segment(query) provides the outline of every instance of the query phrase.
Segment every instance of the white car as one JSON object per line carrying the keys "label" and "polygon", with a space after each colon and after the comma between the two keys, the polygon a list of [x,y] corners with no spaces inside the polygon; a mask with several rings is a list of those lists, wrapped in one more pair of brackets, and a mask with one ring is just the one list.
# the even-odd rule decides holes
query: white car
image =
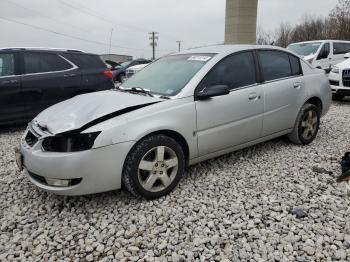
{"label": "white car", "polygon": [[343,57],[348,60],[346,60],[341,63],[340,63],[333,67],[329,75],[329,78],[332,91],[333,95],[333,100],[339,101],[341,100],[346,96],[350,96],[350,53],[348,53]]}
{"label": "white car", "polygon": [[125,80],[129,78],[135,74],[139,72],[143,69],[149,64],[147,63],[148,64],[143,64],[137,65],[130,67],[126,70],[126,78]]}
{"label": "white car", "polygon": [[331,91],[328,78],[323,70],[312,68],[309,64],[292,53],[280,48],[267,46],[233,45],[221,45],[189,50],[178,54],[166,56],[154,62],[124,83],[119,89],[78,96],[58,104],[42,112],[29,124],[16,155],[19,167],[24,169],[29,179],[38,187],[51,192],[64,195],[82,195],[119,189],[123,186],[133,194],[151,199],[166,195],[174,189],[183,175],[187,166],[287,134],[292,142],[301,145],[310,144],[316,138],[320,124],[320,118],[328,112],[331,102]]}
{"label": "white car", "polygon": [[296,43],[290,44],[287,49],[297,54],[316,68],[324,69],[328,73],[333,66],[345,60],[344,55],[350,51],[350,41],[330,40],[320,40],[318,41],[312,41]]}

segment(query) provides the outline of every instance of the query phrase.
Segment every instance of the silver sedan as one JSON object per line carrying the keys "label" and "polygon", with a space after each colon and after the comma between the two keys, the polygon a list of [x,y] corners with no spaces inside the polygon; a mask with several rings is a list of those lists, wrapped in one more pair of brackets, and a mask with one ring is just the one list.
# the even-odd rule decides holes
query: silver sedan
{"label": "silver sedan", "polygon": [[131,78],[115,90],[82,95],[55,105],[39,114],[29,125],[16,152],[17,163],[35,185],[47,191],[64,195],[82,195],[119,189],[123,186],[133,194],[149,199],[160,197],[172,191],[176,186],[184,173],[187,166],[287,134],[292,143],[305,146],[314,140],[318,132],[321,118],[329,109],[331,101],[331,89],[324,71],[312,68],[305,62],[292,53],[280,48],[261,46],[222,45],[191,50],[159,59]]}

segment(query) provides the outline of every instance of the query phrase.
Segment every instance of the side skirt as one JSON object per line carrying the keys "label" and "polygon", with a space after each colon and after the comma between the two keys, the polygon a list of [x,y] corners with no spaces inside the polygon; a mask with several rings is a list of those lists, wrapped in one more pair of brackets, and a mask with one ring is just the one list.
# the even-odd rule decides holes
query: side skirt
{"label": "side skirt", "polygon": [[192,159],[189,161],[189,165],[193,165],[207,160],[221,156],[235,151],[249,147],[254,145],[259,144],[290,133],[292,132],[292,129],[288,129],[265,137],[242,144],[232,147],[218,151],[202,156]]}

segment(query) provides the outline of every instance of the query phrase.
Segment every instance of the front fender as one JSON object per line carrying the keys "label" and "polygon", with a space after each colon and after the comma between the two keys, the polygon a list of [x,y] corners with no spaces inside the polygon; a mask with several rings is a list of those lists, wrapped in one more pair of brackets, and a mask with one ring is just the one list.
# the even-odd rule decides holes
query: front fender
{"label": "front fender", "polygon": [[144,137],[154,132],[166,130],[174,131],[184,137],[188,145],[189,149],[190,159],[198,156],[197,138],[196,133],[197,128],[196,121],[196,110],[193,96],[186,98],[169,100],[146,107],[106,121],[96,125],[84,131],[86,133],[102,131],[95,141],[94,148],[132,141],[136,142],[141,140]]}

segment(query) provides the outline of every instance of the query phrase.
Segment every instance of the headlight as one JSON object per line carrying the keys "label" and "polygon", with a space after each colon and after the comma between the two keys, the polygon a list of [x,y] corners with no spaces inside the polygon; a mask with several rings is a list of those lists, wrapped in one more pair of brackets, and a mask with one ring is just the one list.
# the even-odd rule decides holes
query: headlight
{"label": "headlight", "polygon": [[334,66],[331,71],[332,73],[339,74],[340,71],[338,67]]}
{"label": "headlight", "polygon": [[58,136],[44,138],[42,145],[42,147],[45,151],[54,152],[76,152],[88,150],[92,148],[96,139],[101,132],[95,132],[93,133],[82,133],[76,134],[70,133],[62,135],[56,135]]}

